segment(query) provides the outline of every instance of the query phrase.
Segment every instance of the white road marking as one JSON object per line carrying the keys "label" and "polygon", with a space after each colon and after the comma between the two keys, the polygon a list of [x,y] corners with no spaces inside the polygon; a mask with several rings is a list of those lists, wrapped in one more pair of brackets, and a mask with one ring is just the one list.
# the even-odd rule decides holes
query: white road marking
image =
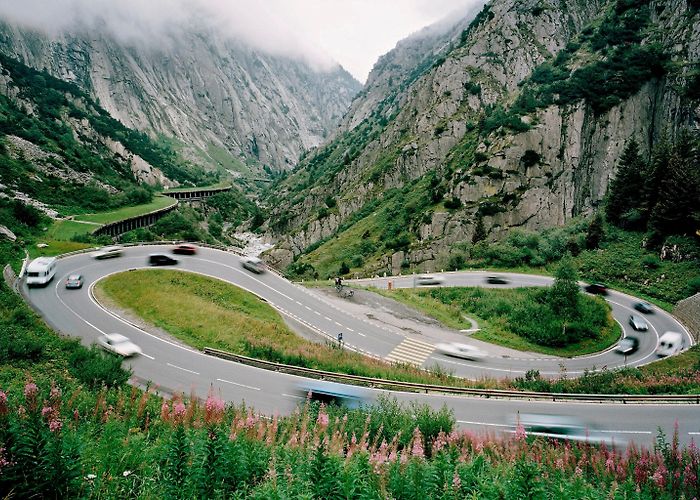
{"label": "white road marking", "polygon": [[350,332],[354,332],[355,331],[351,328],[347,327],[346,329]]}
{"label": "white road marking", "polygon": [[688,432],[689,435],[700,435],[700,432]]}
{"label": "white road marking", "polygon": [[471,425],[481,425],[485,426],[502,427],[514,427],[513,425],[503,424],[490,423],[482,422],[471,421],[461,420],[457,420],[458,423],[461,423]]}
{"label": "white road marking", "polygon": [[141,355],[146,357],[152,360],[156,359],[154,357],[144,353],[141,353]]}
{"label": "white road marking", "polygon": [[195,371],[184,368],[170,363],[166,363],[167,365],[168,366],[187,372],[197,375],[200,375],[200,373]]}
{"label": "white road marking", "polygon": [[223,379],[217,378],[217,382],[218,381],[234,385],[253,390],[260,391],[261,389],[257,387],[250,386],[227,380]]}
{"label": "white road marking", "polygon": [[641,431],[621,430],[601,430],[598,432],[605,433],[609,433],[636,434],[652,434],[652,432],[650,431]]}
{"label": "white road marking", "polygon": [[307,399],[301,396],[295,395],[294,395],[283,393],[282,392],[282,396],[298,399],[302,399],[300,400]]}

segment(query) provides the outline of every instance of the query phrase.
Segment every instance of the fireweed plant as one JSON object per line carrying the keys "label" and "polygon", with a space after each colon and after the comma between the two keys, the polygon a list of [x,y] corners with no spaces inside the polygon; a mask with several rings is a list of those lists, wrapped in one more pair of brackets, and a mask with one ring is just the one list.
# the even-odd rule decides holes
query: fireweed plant
{"label": "fireweed plant", "polygon": [[549,441],[529,436],[520,425],[512,437],[505,438],[454,430],[454,418],[447,409],[437,411],[415,405],[403,407],[394,400],[382,399],[374,407],[352,410],[306,402],[288,417],[262,417],[248,407],[226,405],[212,390],[205,402],[177,395],[169,400],[132,388],[91,392],[77,388],[65,394],[57,385],[41,388],[29,380],[21,393],[0,391],[0,494],[3,498],[60,497],[83,498],[390,498],[402,499],[525,498],[624,498],[647,499],[700,498],[700,453],[694,443],[680,447],[677,431],[669,443],[661,433],[652,449],[631,445],[624,449],[579,443]]}

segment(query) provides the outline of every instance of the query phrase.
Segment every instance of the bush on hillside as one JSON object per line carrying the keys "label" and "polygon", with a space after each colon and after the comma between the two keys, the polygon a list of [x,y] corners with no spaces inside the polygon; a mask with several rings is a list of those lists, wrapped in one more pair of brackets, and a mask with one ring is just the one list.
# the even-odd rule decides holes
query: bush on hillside
{"label": "bush on hillside", "polygon": [[91,387],[95,388],[99,388],[103,386],[110,387],[118,387],[124,385],[128,380],[131,375],[131,370],[122,369],[122,358],[115,355],[109,354],[94,346],[89,349],[84,348],[77,345],[75,349],[69,357],[69,369],[72,375],[82,382]]}

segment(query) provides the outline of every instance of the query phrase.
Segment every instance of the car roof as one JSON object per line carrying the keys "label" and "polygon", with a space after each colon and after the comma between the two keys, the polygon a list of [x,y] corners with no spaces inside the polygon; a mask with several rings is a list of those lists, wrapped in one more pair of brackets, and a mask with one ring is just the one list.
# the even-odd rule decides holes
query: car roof
{"label": "car roof", "polygon": [[68,274],[68,279],[80,279],[82,277],[81,274],[78,273]]}
{"label": "car roof", "polygon": [[104,334],[104,337],[114,341],[125,342],[129,342],[130,340],[129,338],[121,334],[117,333],[112,333],[108,334]]}

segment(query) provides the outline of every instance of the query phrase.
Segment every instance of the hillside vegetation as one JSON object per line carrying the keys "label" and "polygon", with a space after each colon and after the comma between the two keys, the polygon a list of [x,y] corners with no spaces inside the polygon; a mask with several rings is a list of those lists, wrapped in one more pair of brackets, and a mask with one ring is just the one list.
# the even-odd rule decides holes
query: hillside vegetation
{"label": "hillside vegetation", "polygon": [[[383,82],[359,95],[350,110],[359,113],[348,118],[334,140],[305,157],[295,171],[272,186],[266,201],[271,208],[268,228],[281,239],[268,258],[286,267],[292,276],[324,278],[339,273],[352,276],[461,267],[449,259],[465,245],[506,239],[511,231],[522,230],[529,235],[592,213],[604,202],[608,179],[614,178],[625,141],[638,140],[642,159],[682,136],[698,106],[691,89],[697,70],[693,50],[686,50],[697,22],[698,8],[691,4],[617,0],[562,6],[536,6],[505,0],[488,4],[461,34],[446,33],[441,52],[419,61],[411,78],[401,67],[395,76],[388,61],[410,58],[411,39],[404,42],[374,68],[370,82]],[[690,188],[678,191],[679,175],[659,195],[671,206],[677,194],[690,201],[696,193]],[[648,182],[660,187],[657,177]],[[648,248],[659,249],[663,240]],[[541,39],[545,32],[554,39]]]}
{"label": "hillside vegetation", "polygon": [[151,199],[153,188],[147,185],[139,184],[131,168],[131,155],[137,155],[164,174],[170,180],[185,183],[211,183],[213,179],[198,168],[190,166],[182,160],[167,146],[157,143],[144,134],[126,127],[116,120],[75,85],[55,78],[46,73],[35,70],[0,53],[0,161],[3,165],[0,176],[4,191],[13,194],[17,191],[46,204],[65,215],[95,211],[142,203]]}

